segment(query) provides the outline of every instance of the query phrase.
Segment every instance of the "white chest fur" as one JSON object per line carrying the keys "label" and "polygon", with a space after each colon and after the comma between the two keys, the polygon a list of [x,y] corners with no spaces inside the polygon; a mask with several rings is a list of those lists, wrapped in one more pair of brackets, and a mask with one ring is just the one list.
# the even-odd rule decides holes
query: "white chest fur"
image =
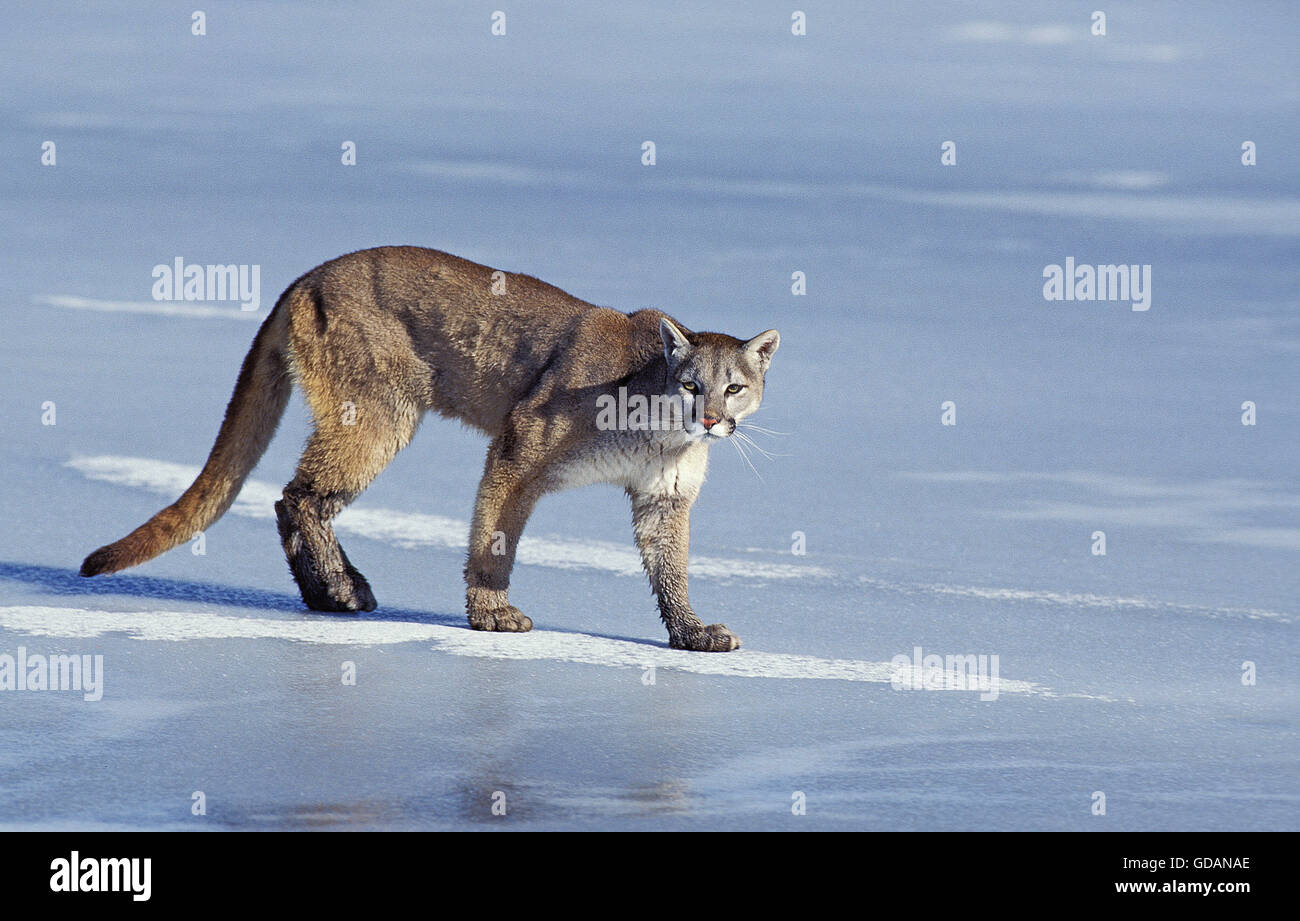
{"label": "white chest fur", "polygon": [[562,463],[552,474],[552,489],[560,490],[598,483],[612,483],[638,492],[665,495],[681,495],[694,497],[703,481],[707,468],[707,446],[701,443],[667,447],[655,441],[636,439],[629,439],[599,445]]}

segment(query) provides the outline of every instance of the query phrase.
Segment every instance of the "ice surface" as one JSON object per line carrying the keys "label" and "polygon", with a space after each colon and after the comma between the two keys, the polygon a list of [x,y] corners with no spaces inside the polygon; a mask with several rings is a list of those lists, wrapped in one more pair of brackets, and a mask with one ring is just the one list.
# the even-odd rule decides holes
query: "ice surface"
{"label": "ice surface", "polygon": [[[1137,4],[1097,39],[1071,3],[1010,4],[992,14],[924,2],[811,12],[808,36],[789,36],[789,4],[684,5],[534,4],[510,12],[507,37],[490,37],[486,10],[284,3],[211,9],[204,38],[165,4],[132,4],[92,18],[76,3],[7,10],[0,301],[6,392],[0,459],[0,653],[103,655],[105,695],[0,690],[0,828],[467,828],[499,823],[529,828],[1296,829],[1300,824],[1296,597],[1300,588],[1300,327],[1295,270],[1299,235],[1296,10]],[[695,329],[783,333],[760,414],[761,480],[723,443],[692,521],[692,601],[705,620],[724,622],[745,640],[739,653],[715,656],[669,651],[631,541],[629,511],[619,489],[592,487],[544,499],[529,527],[511,594],[539,628],[527,637],[474,634],[463,621],[462,548],[485,443],[475,434],[434,418],[338,524],[348,554],[372,582],[381,608],[356,619],[305,612],[286,573],[270,509],[308,430],[298,399],[233,511],[206,533],[203,556],[184,545],[134,571],[89,581],[75,575],[84,554],[138,525],[181,490],[207,454],[254,327],[286,284],[325,258],[383,242],[421,244],[542,278],[598,304],[662,308]],[[152,301],[152,267],[174,260],[261,265],[262,309]],[[1041,270],[1064,261],[1152,264],[1153,306],[1043,300]],[[919,648],[939,656],[998,655],[1003,693],[895,689],[892,661]],[[957,141],[958,166],[940,166],[939,144]],[[342,141],[358,143],[357,167],[339,164]],[[1242,141],[1257,143],[1259,166],[1240,165]],[[57,141],[57,167],[39,165],[45,139]],[[808,295],[791,296],[791,272],[807,272]],[[939,425],[944,400],[957,403],[957,426]],[[645,139],[657,142],[657,165],[639,164]],[[190,815],[195,790],[207,794],[208,816]],[[1257,404],[1258,425],[1241,425],[1242,402]],[[1091,554],[1093,531],[1106,531],[1107,555]],[[493,792],[506,793],[507,816],[491,815]]]}

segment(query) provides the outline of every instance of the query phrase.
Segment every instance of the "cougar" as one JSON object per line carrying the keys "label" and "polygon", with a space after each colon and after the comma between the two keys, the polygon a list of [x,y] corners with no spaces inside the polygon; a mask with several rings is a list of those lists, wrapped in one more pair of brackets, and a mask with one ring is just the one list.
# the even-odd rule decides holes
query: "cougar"
{"label": "cougar", "polygon": [[627,313],[593,305],[528,275],[500,272],[442,252],[416,247],[382,247],[349,254],[322,264],[288,286],[260,328],[243,363],[215,444],[199,476],[179,499],[123,538],[88,555],[80,570],[83,577],[110,573],[145,562],[203,532],[226,512],[275,433],[295,379],[304,392],[315,422],[294,476],[275,505],[281,543],[305,604],[315,611],[350,612],[375,610],[376,597],[337,541],[331,522],[411,439],[426,410],[459,420],[491,436],[470,530],[465,576],[468,623],[476,630],[524,632],[533,622],[506,598],[518,541],[536,501],[548,492],[598,482],[621,485],[631,499],[634,535],[672,647],[700,651],[734,651],[741,640],[722,624],[705,625],[690,606],[687,577],[690,511],[704,481],[710,445],[734,435],[738,422],[758,410],[779,334],[771,329],[745,341],[720,333],[694,332],[655,309]]}

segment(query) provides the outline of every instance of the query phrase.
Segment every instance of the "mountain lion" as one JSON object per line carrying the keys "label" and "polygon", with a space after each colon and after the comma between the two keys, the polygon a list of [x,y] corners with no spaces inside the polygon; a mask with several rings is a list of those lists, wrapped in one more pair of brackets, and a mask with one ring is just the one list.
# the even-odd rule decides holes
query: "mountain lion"
{"label": "mountain lion", "polygon": [[[535,503],[547,492],[601,481],[621,485],[631,498],[635,538],[673,648],[707,651],[736,650],[741,641],[722,624],[704,625],[690,606],[687,589],[689,512],[704,480],[709,446],[734,434],[738,421],[757,411],[779,334],[771,329],[747,341],[716,333],[694,332],[650,308],[627,314],[593,305],[529,276],[503,273],[441,252],[415,247],[380,247],[342,256],[313,269],[288,287],[260,328],[245,359],[216,441],[201,474],[179,499],[125,537],[88,555],[81,568],[83,577],[114,572],[151,559],[207,528],[225,513],[269,444],[296,380],[304,391],[316,423],[291,482],[275,505],[282,545],[306,606],[323,612],[371,611],[377,605],[368,583],[340,547],[330,523],[406,445],[428,409],[468,423],[492,437],[476,499],[465,571],[468,622],[478,630],[528,632],[533,622],[506,599],[517,543]],[[664,409],[654,420],[624,408],[638,403]]]}

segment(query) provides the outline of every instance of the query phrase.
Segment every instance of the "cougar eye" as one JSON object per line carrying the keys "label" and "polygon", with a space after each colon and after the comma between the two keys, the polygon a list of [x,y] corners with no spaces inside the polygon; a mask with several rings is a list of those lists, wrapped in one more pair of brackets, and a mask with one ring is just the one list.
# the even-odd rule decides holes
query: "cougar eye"
{"label": "cougar eye", "polygon": [[696,393],[698,390],[698,386],[692,381],[685,380],[681,382],[682,388],[691,393]]}
{"label": "cougar eye", "polygon": [[729,385],[726,389],[726,393],[730,394],[734,394],[738,393],[742,390],[744,385],[734,383]]}

